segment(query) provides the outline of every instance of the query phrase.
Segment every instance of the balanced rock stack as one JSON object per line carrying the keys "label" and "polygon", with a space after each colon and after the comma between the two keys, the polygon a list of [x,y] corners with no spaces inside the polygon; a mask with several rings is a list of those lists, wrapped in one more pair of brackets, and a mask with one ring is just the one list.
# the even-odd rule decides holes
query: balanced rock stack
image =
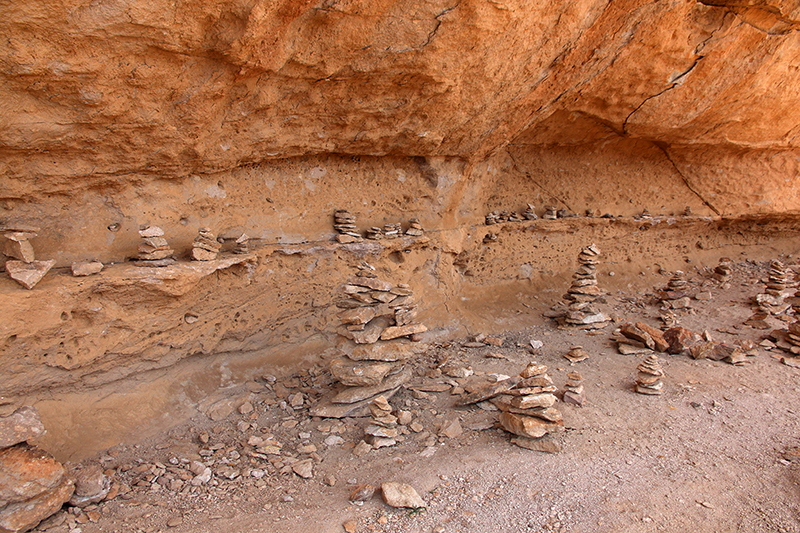
{"label": "balanced rock stack", "polygon": [[311,412],[315,416],[358,416],[353,414],[365,406],[364,401],[383,393],[388,398],[411,377],[411,371],[404,365],[407,360],[425,350],[426,345],[412,341],[419,340],[417,336],[428,330],[423,324],[415,322],[417,309],[412,290],[406,285],[395,285],[377,278],[371,267],[363,265],[357,276],[349,278],[343,287],[345,298],[337,302],[337,306],[344,309],[339,315],[343,325],[337,330],[342,339],[338,346],[343,355],[333,360],[330,365],[331,375],[345,387],[330,399],[330,404],[341,404],[340,409],[325,405]]}
{"label": "balanced rock stack", "polygon": [[597,309],[595,304],[603,292],[597,285],[597,268],[600,252],[596,245],[593,244],[582,249],[578,258],[580,266],[574,275],[572,284],[564,298],[568,303],[567,311],[558,320],[563,324],[578,327],[584,329],[600,329],[606,326],[611,320],[609,316]]}
{"label": "balanced rock stack", "polygon": [[221,247],[221,243],[217,242],[216,237],[209,228],[199,228],[198,234],[194,240],[192,245],[191,258],[197,261],[210,261],[216,259]]}
{"label": "balanced rock stack", "polygon": [[0,418],[0,532],[17,532],[26,531],[36,526],[39,522],[58,511],[73,495],[75,484],[63,466],[48,453],[37,447],[26,443],[43,435],[45,431],[36,409],[32,407],[22,407],[9,416]]}
{"label": "balanced rock stack", "polygon": [[347,210],[336,210],[334,213],[334,228],[338,233],[336,237],[337,241],[344,244],[358,242],[362,240],[362,236],[358,233],[356,225],[356,217]]}
{"label": "balanced rock stack", "polygon": [[653,354],[647,357],[643,362],[638,365],[638,376],[636,382],[636,392],[641,394],[650,395],[658,395],[662,394],[663,384],[662,378],[664,374],[662,367],[657,356]]}
{"label": "balanced rock stack", "polygon": [[715,267],[712,277],[717,281],[721,283],[726,283],[730,281],[732,277],[732,263],[730,259],[726,258],[721,258],[717,267]]}
{"label": "balanced rock stack", "polygon": [[491,225],[508,221],[508,212],[495,210],[486,215],[485,219],[486,225]]}
{"label": "balanced rock stack", "polygon": [[508,221],[511,222],[521,222],[525,220],[525,219],[522,214],[516,213],[517,212],[513,212],[509,214]]}
{"label": "balanced rock stack", "polygon": [[542,218],[545,219],[554,220],[558,218],[557,212],[557,207],[555,206],[544,206],[545,211]]}
{"label": "balanced rock stack", "polygon": [[536,220],[539,218],[536,214],[534,206],[532,204],[528,203],[526,209],[523,211],[522,216],[527,220]]}
{"label": "balanced rock stack", "polygon": [[162,267],[170,265],[175,262],[173,258],[174,252],[164,237],[164,230],[157,226],[148,226],[138,232],[144,241],[138,247],[138,257],[137,266],[152,267]]}
{"label": "balanced rock stack", "polygon": [[365,238],[372,240],[379,240],[383,238],[383,229],[379,227],[374,226],[367,229],[365,233]]}
{"label": "balanced rock stack", "polygon": [[29,240],[37,236],[39,228],[9,228],[2,231],[2,235],[5,239],[4,254],[10,258],[5,264],[6,271],[12,279],[27,289],[32,289],[47,273],[55,264],[55,260],[42,261],[36,260],[33,248]]}
{"label": "balanced rock stack", "polygon": [[769,274],[764,293],[756,295],[755,299],[761,311],[773,315],[779,315],[787,311],[790,306],[784,300],[784,293],[787,289],[789,278],[783,263],[774,259],[769,266]]}
{"label": "balanced rock stack", "polygon": [[565,385],[565,391],[563,397],[564,403],[572,404],[578,406],[583,406],[585,402],[585,392],[583,382],[583,378],[581,374],[577,372],[569,372],[567,375],[567,381]]}
{"label": "balanced rock stack", "polygon": [[424,230],[420,222],[417,218],[413,218],[409,220],[409,228],[406,230],[405,235],[412,236],[421,236],[424,234]]}
{"label": "balanced rock stack", "polygon": [[547,366],[532,362],[519,374],[521,379],[512,381],[513,387],[493,397],[491,401],[501,412],[499,419],[501,427],[506,431],[516,436],[512,441],[516,445],[529,449],[551,452],[559,451],[558,444],[549,441],[543,442],[539,440],[547,435],[563,430],[563,418],[561,413],[554,405],[558,400],[554,394],[557,390],[547,372]]}
{"label": "balanced rock stack", "polygon": [[384,223],[383,234],[386,239],[394,239],[402,236],[402,228],[400,223]]}
{"label": "balanced rock stack", "polygon": [[232,253],[241,255],[246,254],[250,252],[249,246],[249,242],[250,238],[245,232],[240,237],[236,239],[234,249],[233,247]]}
{"label": "balanced rock stack", "polygon": [[668,309],[687,309],[691,304],[688,294],[689,284],[683,271],[677,270],[674,274],[665,288],[659,291],[659,296],[664,307]]}
{"label": "balanced rock stack", "polygon": [[393,446],[397,444],[397,438],[399,434],[398,423],[398,418],[392,414],[392,408],[385,396],[379,394],[369,405],[369,410],[372,418],[371,423],[365,429],[365,436],[364,440],[375,449],[383,447]]}

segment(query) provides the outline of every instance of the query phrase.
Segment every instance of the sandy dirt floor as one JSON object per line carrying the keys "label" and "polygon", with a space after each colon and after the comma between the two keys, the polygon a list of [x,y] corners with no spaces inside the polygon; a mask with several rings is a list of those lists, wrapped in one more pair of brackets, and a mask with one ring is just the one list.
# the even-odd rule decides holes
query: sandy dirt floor
{"label": "sandy dirt floor", "polygon": [[[84,509],[63,510],[36,529],[53,533],[140,532],[468,532],[598,532],[704,531],[800,532],[799,458],[793,451],[800,445],[798,369],[780,363],[781,351],[761,349],[742,366],[659,353],[665,374],[662,396],[647,396],[634,393],[636,370],[644,355],[621,355],[609,338],[617,325],[638,321],[660,327],[655,288],[634,293],[610,287],[606,301],[615,323],[595,333],[561,329],[541,316],[542,309],[531,309],[531,326],[521,330],[484,332],[503,339],[503,346],[465,347],[470,338],[436,346],[414,363],[415,377],[389,401],[396,408],[409,411],[421,431],[406,428],[397,445],[356,454],[369,418],[323,419],[308,416],[308,408],[334,386],[323,362],[292,375],[268,376],[230,391],[219,405],[234,406],[229,416],[218,408],[215,421],[201,414],[160,435],[134,445],[116,446],[83,463],[100,463],[113,478],[115,498]],[[496,424],[498,413],[478,406],[455,407],[456,392],[471,379],[493,373],[517,375],[531,361],[542,362],[561,391],[569,371],[578,370],[585,379],[587,403],[581,408],[559,402],[566,429],[554,438],[564,449],[552,455],[516,447]],[[753,312],[752,297],[764,290],[766,263],[736,263],[732,283],[723,287],[687,266],[694,291],[711,291],[711,301],[692,300],[692,310],[676,312],[680,325],[723,342],[746,338],[759,342],[770,332],[741,325]],[[354,487],[365,483],[377,488],[387,480],[412,484],[427,504],[427,509],[396,509],[384,504],[379,491],[365,503],[349,502]],[[202,462],[214,473],[208,482],[193,487],[188,469],[194,460]],[[249,441],[254,435],[280,446],[275,455],[255,457]],[[573,365],[562,356],[574,345],[583,346],[591,358]],[[291,466],[310,457],[313,465],[311,478],[299,478]],[[449,377],[442,368],[469,368],[476,374],[467,379]],[[290,404],[297,393],[303,394],[304,404],[294,410]],[[462,432],[440,434],[457,419]],[[786,322],[770,316],[771,328],[786,328]],[[542,341],[543,347],[534,351],[530,341]]]}

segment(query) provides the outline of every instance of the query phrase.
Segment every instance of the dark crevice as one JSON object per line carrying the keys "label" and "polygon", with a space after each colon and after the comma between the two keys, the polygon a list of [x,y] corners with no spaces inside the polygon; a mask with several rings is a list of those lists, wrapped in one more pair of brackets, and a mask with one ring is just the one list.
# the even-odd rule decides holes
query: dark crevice
{"label": "dark crevice", "polygon": [[671,157],[665,144],[660,142],[653,142],[653,145],[659,149],[670,163],[681,178],[688,189],[700,199],[703,204],[714,212],[718,216],[722,216],[722,213],[699,193],[690,183],[688,179],[678,167]]}
{"label": "dark crevice", "polygon": [[451,7],[445,9],[435,16],[436,25],[432,31],[430,32],[425,41],[420,48],[425,48],[432,41],[440,27],[442,23],[441,18],[442,17],[451,11],[455,9],[460,5],[460,1]]}

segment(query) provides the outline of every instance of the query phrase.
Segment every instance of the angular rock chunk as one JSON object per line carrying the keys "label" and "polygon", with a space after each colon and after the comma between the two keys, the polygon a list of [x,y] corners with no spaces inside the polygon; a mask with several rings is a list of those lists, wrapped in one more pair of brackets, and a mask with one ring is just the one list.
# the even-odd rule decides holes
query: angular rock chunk
{"label": "angular rock chunk", "polygon": [[381,484],[382,497],[385,503],[392,507],[398,508],[402,507],[415,509],[427,507],[426,502],[422,499],[414,488],[408,484],[396,482],[385,482]]}
{"label": "angular rock chunk", "polygon": [[10,260],[6,262],[6,270],[10,277],[27,289],[32,289],[47,273],[55,264],[56,260],[40,261],[34,261],[30,263],[20,261]]}

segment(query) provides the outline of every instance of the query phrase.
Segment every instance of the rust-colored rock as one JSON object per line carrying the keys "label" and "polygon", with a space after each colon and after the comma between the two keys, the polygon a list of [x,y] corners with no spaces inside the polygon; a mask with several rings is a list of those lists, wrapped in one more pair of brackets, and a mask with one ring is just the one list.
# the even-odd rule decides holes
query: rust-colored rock
{"label": "rust-colored rock", "polygon": [[693,346],[703,340],[698,334],[682,327],[678,326],[669,329],[665,331],[663,337],[669,345],[667,352],[671,354],[678,354],[690,349]]}

